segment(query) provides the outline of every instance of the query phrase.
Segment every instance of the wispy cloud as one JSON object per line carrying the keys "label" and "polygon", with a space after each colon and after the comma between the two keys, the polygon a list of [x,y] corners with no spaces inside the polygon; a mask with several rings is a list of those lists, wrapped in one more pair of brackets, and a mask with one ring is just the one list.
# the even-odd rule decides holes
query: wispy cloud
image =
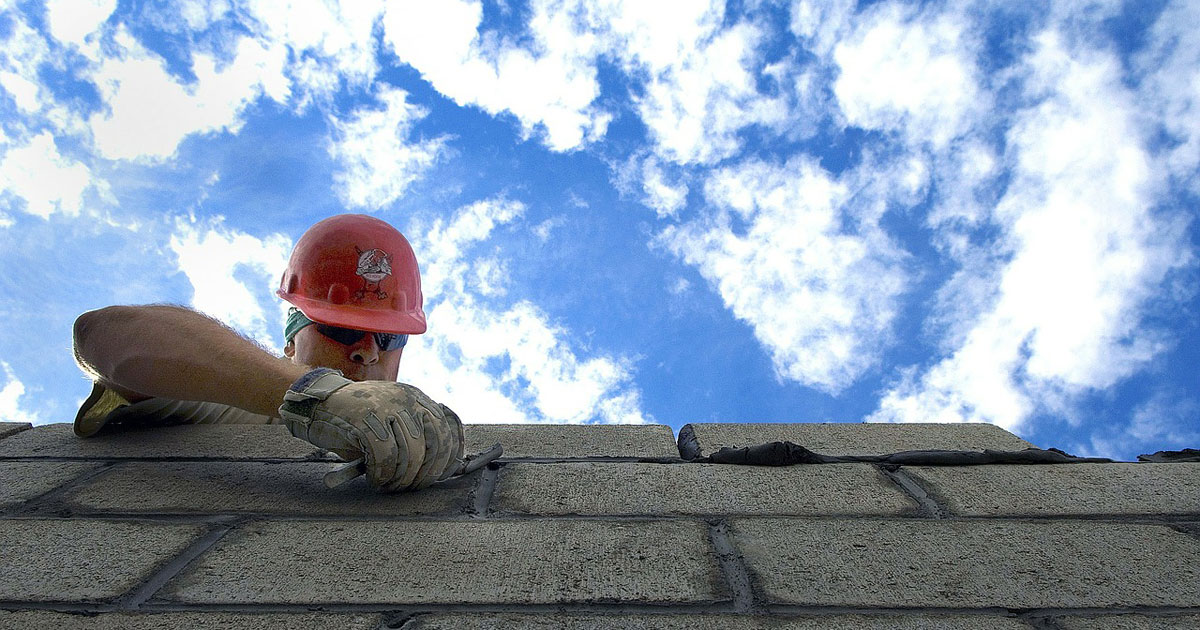
{"label": "wispy cloud", "polygon": [[21,198],[24,202],[19,208],[30,214],[45,218],[56,212],[70,216],[79,214],[83,203],[84,192],[94,184],[89,168],[79,162],[60,154],[53,137],[49,132],[43,132],[30,139],[27,144],[11,149],[5,153],[0,161],[0,189]]}
{"label": "wispy cloud", "polygon": [[[438,219],[414,236],[414,247],[422,258],[423,287],[427,298],[430,327],[427,333],[410,341],[401,370],[401,379],[421,387],[436,399],[453,401],[453,407],[467,422],[612,422],[635,423],[646,421],[637,388],[632,383],[632,366],[625,360],[608,356],[583,356],[571,341],[572,333],[525,299],[506,304],[488,298],[502,293],[501,274],[483,274],[488,280],[480,284],[475,270],[482,260],[472,250],[487,241],[496,228],[514,222],[526,212],[522,204],[504,200],[481,201],[458,210],[450,219]],[[502,261],[483,256],[484,266],[504,265]]]}
{"label": "wispy cloud", "polygon": [[529,25],[530,46],[519,45],[494,32],[481,33],[482,4],[467,0],[446,0],[438,2],[407,0],[388,3],[383,22],[386,41],[399,59],[417,69],[438,91],[460,104],[477,106],[492,114],[510,112],[519,120],[526,136],[538,132],[547,146],[560,152],[577,148],[587,141],[602,136],[610,119],[591,105],[599,94],[595,63],[597,52],[595,35],[577,30],[573,14],[562,6],[542,2],[535,9]]}
{"label": "wispy cloud", "polygon": [[335,137],[329,147],[330,154],[342,167],[334,175],[339,196],[351,207],[379,209],[398,199],[411,183],[431,167],[443,150],[445,138],[409,141],[413,125],[428,113],[425,109],[408,103],[406,91],[381,85],[375,97],[383,104],[382,110],[366,107],[355,110],[344,120],[333,119]]}
{"label": "wispy cloud", "polygon": [[282,351],[277,345],[281,340],[280,328],[286,313],[286,304],[279,301],[273,294],[278,285],[279,275],[286,266],[292,243],[288,236],[271,234],[260,238],[224,225],[223,218],[202,221],[179,219],[169,245],[177,260],[178,269],[185,274],[193,288],[192,307],[227,324],[269,348]]}
{"label": "wispy cloud", "polygon": [[286,100],[290,88],[282,72],[287,50],[279,47],[268,48],[253,38],[243,37],[238,40],[232,60],[223,61],[210,54],[198,51],[192,54],[191,69],[195,76],[195,82],[182,82],[168,71],[162,58],[147,49],[122,25],[112,36],[116,53],[102,58],[90,78],[95,84],[105,105],[105,111],[93,114],[89,119],[96,147],[102,156],[112,159],[139,159],[160,160],[170,158],[184,139],[190,135],[224,131],[236,132],[242,126],[241,112],[263,93],[278,101]]}
{"label": "wispy cloud", "polygon": [[908,282],[902,267],[905,256],[868,216],[864,222],[847,209],[851,200],[847,188],[810,160],[797,159],[781,165],[753,162],[714,171],[706,185],[705,197],[717,210],[708,216],[664,229],[658,241],[689,264],[695,265],[721,296],[734,315],[750,324],[758,340],[769,353],[779,376],[832,393],[839,392],[876,363],[889,337],[897,300]]}
{"label": "wispy cloud", "polygon": [[[991,253],[960,258],[964,264],[994,265],[994,270],[964,270],[968,274],[993,283],[982,299],[942,300],[959,307],[950,313],[960,322],[969,322],[952,353],[919,376],[911,372],[884,396],[873,420],[989,421],[1014,430],[1035,412],[1062,412],[1074,394],[1111,386],[1134,373],[1165,348],[1163,336],[1143,324],[1142,312],[1170,271],[1191,262],[1180,222],[1154,211],[1163,184],[1137,126],[1135,99],[1121,81],[1119,64],[1106,52],[1066,45],[1053,29],[1039,35],[1035,48],[1024,61],[1026,94],[1033,105],[1017,112],[1007,133],[1007,165],[1011,168],[1007,190],[991,212],[991,224],[1000,230]],[[954,289],[971,289],[967,283],[948,285]]]}
{"label": "wispy cloud", "polygon": [[33,423],[37,422],[39,418],[37,414],[23,407],[22,399],[26,394],[26,389],[24,385],[19,379],[7,362],[0,361],[0,366],[3,370],[5,378],[4,384],[0,391],[0,421]]}

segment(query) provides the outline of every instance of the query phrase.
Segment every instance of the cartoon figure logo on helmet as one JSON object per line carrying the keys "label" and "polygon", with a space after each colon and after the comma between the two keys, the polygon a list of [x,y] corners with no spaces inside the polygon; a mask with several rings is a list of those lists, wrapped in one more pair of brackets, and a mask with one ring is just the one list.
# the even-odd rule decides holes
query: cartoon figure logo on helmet
{"label": "cartoon figure logo on helmet", "polygon": [[364,287],[355,293],[355,299],[361,300],[369,293],[373,293],[377,299],[382,300],[389,295],[381,288],[380,283],[383,279],[392,274],[391,263],[391,256],[382,250],[377,248],[364,251],[355,248],[359,253],[356,275],[362,277],[365,282]]}

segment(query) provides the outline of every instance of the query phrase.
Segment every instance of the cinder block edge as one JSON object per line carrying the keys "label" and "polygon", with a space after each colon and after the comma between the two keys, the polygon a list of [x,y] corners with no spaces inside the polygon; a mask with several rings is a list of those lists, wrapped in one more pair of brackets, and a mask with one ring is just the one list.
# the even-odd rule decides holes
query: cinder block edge
{"label": "cinder block edge", "polygon": [[32,428],[33,424],[24,422],[0,422],[0,439],[2,439]]}

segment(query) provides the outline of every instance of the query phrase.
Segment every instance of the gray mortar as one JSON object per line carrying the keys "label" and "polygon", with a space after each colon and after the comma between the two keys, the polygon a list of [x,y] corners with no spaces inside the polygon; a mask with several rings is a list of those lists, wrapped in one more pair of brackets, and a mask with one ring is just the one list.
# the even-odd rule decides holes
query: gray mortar
{"label": "gray mortar", "polygon": [[861,628],[867,630],[922,630],[935,627],[950,630],[1029,630],[1028,626],[1014,620],[1001,617],[918,615],[899,616],[850,614],[800,617],[749,615],[644,614],[640,615],[617,614],[611,615],[581,614],[435,614],[415,616],[399,627],[405,630],[493,630],[499,628],[526,628],[534,630],[612,630],[632,628],[653,628],[663,630],[694,630],[708,628],[739,630],[769,629],[778,630],[814,630],[830,628]]}
{"label": "gray mortar", "polygon": [[30,630],[158,630],[164,628],[190,629],[195,628],[235,628],[239,630],[324,630],[330,628],[346,630],[373,630],[381,626],[380,615],[308,613],[289,614],[273,613],[233,613],[216,611],[200,613],[143,613],[115,612],[97,615],[68,614],[50,611],[28,611],[10,612],[0,611],[0,627]]}
{"label": "gray mortar", "polygon": [[1062,630],[1176,630],[1194,628],[1200,628],[1200,613],[1175,615],[1149,615],[1139,614],[1088,616],[1076,616],[1060,617],[1055,620]]}

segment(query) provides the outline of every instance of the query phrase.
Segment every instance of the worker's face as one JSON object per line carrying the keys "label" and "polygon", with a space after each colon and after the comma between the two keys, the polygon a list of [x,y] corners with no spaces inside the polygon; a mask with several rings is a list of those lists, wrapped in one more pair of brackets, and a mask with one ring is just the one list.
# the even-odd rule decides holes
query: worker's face
{"label": "worker's face", "polygon": [[333,368],[342,372],[346,378],[357,381],[374,380],[396,381],[403,348],[381,352],[372,334],[364,335],[358,342],[348,345],[342,344],[321,334],[314,325],[309,325],[299,330],[291,342],[285,348],[285,353],[293,362],[308,366]]}

